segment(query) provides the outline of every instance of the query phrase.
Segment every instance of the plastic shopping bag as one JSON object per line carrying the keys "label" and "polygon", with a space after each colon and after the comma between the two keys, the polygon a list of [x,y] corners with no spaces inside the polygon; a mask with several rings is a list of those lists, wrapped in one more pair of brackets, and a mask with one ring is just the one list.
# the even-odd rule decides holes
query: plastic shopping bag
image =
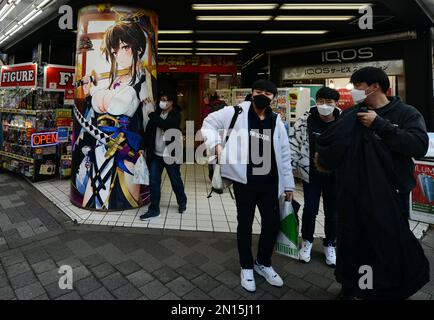
{"label": "plastic shopping bag", "polygon": [[298,225],[297,212],[300,206],[295,200],[290,201],[286,201],[284,196],[279,199],[281,225],[275,247],[275,251],[280,254],[299,260],[299,229]]}
{"label": "plastic shopping bag", "polygon": [[149,185],[149,172],[145,159],[143,155],[141,155],[137,160],[134,169],[133,183],[143,185]]}

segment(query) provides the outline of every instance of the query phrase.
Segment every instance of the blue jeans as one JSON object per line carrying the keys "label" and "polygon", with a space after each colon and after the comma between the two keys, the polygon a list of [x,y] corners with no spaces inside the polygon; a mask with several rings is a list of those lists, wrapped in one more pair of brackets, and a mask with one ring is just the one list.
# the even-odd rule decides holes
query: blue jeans
{"label": "blue jeans", "polygon": [[184,191],[184,187],[180,172],[180,165],[175,163],[169,165],[165,163],[163,158],[159,156],[154,156],[151,162],[150,169],[150,202],[149,211],[154,212],[160,212],[161,184],[161,176],[165,167],[169,178],[179,206],[186,206],[187,202],[187,198]]}

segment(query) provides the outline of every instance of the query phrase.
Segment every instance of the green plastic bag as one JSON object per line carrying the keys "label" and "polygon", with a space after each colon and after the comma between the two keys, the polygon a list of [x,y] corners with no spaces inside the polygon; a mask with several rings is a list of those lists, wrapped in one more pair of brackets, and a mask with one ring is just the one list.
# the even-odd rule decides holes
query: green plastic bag
{"label": "green plastic bag", "polygon": [[275,246],[275,251],[280,254],[299,260],[299,233],[298,220],[292,202],[286,201],[284,197],[279,200],[280,210],[280,214],[281,224],[280,229]]}

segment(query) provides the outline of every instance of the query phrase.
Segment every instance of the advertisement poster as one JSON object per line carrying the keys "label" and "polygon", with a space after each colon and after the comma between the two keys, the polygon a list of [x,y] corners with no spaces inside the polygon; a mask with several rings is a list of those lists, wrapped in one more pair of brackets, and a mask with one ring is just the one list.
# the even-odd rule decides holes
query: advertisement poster
{"label": "advertisement poster", "polygon": [[143,205],[149,191],[149,187],[134,183],[135,164],[139,158],[139,153],[146,124],[144,113],[145,108],[154,106],[157,71],[156,70],[157,16],[151,11],[131,7],[105,4],[88,6],[79,10],[77,29],[76,76],[79,86],[75,91],[73,146],[71,186],[71,202],[76,206],[88,209],[105,211],[137,208]]}
{"label": "advertisement poster", "polygon": [[251,94],[252,92],[251,88],[244,88],[240,89],[232,89],[232,103],[233,105],[237,105],[243,102],[248,94]]}
{"label": "advertisement poster", "polygon": [[411,194],[411,212],[410,216],[412,220],[414,220],[434,224],[434,207],[433,209],[434,201],[434,162],[420,161],[415,161],[415,177],[417,183]]}

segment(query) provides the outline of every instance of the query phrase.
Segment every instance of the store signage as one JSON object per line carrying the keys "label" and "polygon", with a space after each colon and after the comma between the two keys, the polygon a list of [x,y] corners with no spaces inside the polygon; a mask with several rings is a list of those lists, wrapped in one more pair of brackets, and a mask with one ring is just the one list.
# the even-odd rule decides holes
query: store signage
{"label": "store signage", "polygon": [[32,134],[31,139],[31,146],[34,148],[39,147],[43,147],[52,146],[58,144],[58,133],[56,132],[45,132],[41,133],[38,133]]}
{"label": "store signage", "polygon": [[0,80],[0,87],[4,89],[27,88],[32,88],[36,87],[37,81],[37,64],[31,63],[24,63],[26,64],[7,65],[1,67]]}
{"label": "store signage", "polygon": [[373,53],[373,47],[365,47],[363,48],[355,49],[353,48],[341,50],[330,50],[322,52],[322,62],[341,62],[352,61],[362,59],[368,59],[373,58],[374,54]]}
{"label": "store signage", "polygon": [[415,170],[414,174],[417,182],[416,187],[412,190],[411,197],[411,210],[410,217],[412,220],[424,222],[434,224],[434,162],[428,161],[421,161],[415,160]]}
{"label": "store signage", "polygon": [[69,127],[58,127],[58,131],[57,129],[58,135],[58,142],[60,143],[64,143],[69,141]]}
{"label": "store signage", "polygon": [[72,110],[70,109],[56,109],[56,121],[57,127],[70,127],[72,122]]}
{"label": "store signage", "polygon": [[55,91],[62,92],[66,90],[74,90],[73,84],[75,75],[75,66],[55,65],[50,64],[44,67],[44,90],[49,91]]}
{"label": "store signage", "polygon": [[404,74],[404,64],[402,60],[393,60],[391,61],[384,61],[343,63],[338,64],[318,65],[299,67],[286,68],[282,70],[282,80],[299,79],[314,79],[337,78],[348,78],[356,71],[364,67],[371,66],[383,69],[388,75],[400,75]]}

